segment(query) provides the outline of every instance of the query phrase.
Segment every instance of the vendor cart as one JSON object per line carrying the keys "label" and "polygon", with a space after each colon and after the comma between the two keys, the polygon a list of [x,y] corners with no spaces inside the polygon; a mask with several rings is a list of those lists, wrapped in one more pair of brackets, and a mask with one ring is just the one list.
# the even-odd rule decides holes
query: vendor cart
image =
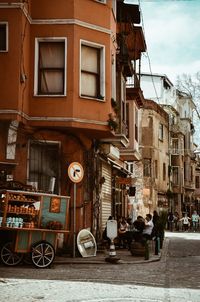
{"label": "vendor cart", "polygon": [[63,242],[63,235],[69,232],[67,224],[69,212],[69,201],[70,197],[57,195],[24,191],[6,190],[0,190],[0,258],[4,265],[14,266],[20,263],[22,259],[30,256],[32,262],[36,267],[43,268],[47,267],[53,263],[58,245],[62,246]]}

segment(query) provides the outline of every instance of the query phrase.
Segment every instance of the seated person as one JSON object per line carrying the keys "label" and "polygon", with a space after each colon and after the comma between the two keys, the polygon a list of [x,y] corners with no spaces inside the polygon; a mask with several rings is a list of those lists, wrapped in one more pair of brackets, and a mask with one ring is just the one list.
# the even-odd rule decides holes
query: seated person
{"label": "seated person", "polygon": [[152,216],[151,214],[147,214],[146,216],[145,223],[145,227],[142,233],[144,238],[148,239],[146,240],[151,240],[151,237],[152,231],[154,227],[153,221],[152,220]]}
{"label": "seated person", "polygon": [[120,243],[120,246],[125,247],[126,247],[127,236],[126,232],[127,233],[129,226],[125,218],[123,217],[121,218],[120,218],[118,226],[118,235]]}
{"label": "seated person", "polygon": [[142,234],[145,227],[145,222],[143,217],[142,216],[138,216],[136,220],[133,222],[134,230],[132,236],[132,237],[135,241],[139,241],[143,239]]}

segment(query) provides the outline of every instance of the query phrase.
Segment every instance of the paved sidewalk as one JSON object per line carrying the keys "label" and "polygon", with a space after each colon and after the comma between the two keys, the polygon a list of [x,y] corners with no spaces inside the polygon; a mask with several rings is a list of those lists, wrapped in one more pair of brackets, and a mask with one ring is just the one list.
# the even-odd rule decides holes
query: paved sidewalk
{"label": "paved sidewalk", "polygon": [[[68,255],[58,256],[57,255],[54,261],[55,264],[105,264],[110,263],[105,259],[110,257],[109,256],[109,250],[104,250],[106,251],[98,251],[96,256],[90,257],[83,257],[79,256],[75,257],[74,258]],[[168,240],[166,238],[164,241],[163,248],[160,252],[159,255],[154,255],[154,253],[151,249],[150,253],[149,260],[145,260],[143,256],[132,256],[130,251],[127,249],[116,249],[116,255],[115,257],[120,259],[117,262],[117,264],[131,264],[135,263],[137,264],[142,263],[146,263],[158,261],[160,260],[162,255],[166,249],[168,244]]]}

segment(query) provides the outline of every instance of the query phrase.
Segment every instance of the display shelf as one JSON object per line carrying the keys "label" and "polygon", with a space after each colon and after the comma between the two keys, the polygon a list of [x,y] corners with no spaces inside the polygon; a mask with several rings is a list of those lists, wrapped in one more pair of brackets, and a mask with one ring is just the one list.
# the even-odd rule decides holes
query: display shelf
{"label": "display shelf", "polygon": [[42,199],[42,195],[35,195],[34,193],[18,191],[4,190],[5,191],[0,191],[1,195],[0,202],[0,214],[1,218],[0,225],[2,227],[10,227],[14,229],[18,227],[23,228],[27,225],[29,225],[34,228],[35,227],[40,227],[40,218],[41,214],[40,212]]}

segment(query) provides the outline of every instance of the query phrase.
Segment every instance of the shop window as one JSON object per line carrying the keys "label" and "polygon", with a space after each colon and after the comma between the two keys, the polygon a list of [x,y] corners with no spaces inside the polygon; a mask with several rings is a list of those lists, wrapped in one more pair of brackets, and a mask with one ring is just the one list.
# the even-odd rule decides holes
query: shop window
{"label": "shop window", "polygon": [[0,22],[0,52],[4,52],[8,51],[8,23],[6,22]]}
{"label": "shop window", "polygon": [[105,90],[104,85],[105,81],[104,62],[104,47],[97,45],[92,44],[85,42],[81,41],[81,84],[80,93],[81,97],[95,98],[97,99],[104,100]]}
{"label": "shop window", "polygon": [[35,57],[35,95],[61,96],[66,94],[66,40],[62,39],[63,40],[57,39],[52,40],[50,39],[37,39]]}

